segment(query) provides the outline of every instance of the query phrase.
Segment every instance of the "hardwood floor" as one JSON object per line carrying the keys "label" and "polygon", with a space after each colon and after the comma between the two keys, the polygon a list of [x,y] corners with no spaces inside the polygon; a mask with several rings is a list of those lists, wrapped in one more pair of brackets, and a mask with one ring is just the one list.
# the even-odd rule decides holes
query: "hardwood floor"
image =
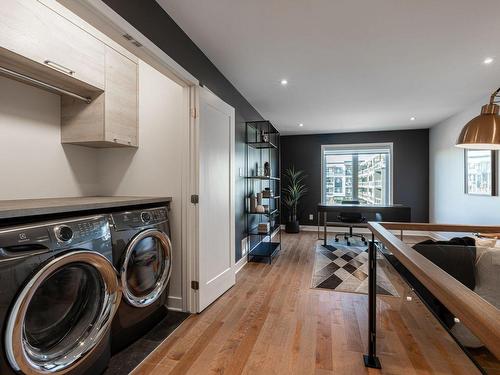
{"label": "hardwood floor", "polygon": [[[238,275],[237,284],[202,313],[190,317],[134,370],[134,374],[363,374],[480,374],[476,368],[418,299],[401,280],[392,280],[402,297],[382,296],[377,299],[378,319],[378,354],[382,364],[382,371],[364,368],[362,356],[367,349],[367,295],[310,289],[316,233],[307,232],[297,235],[283,235],[283,247],[279,256],[272,265],[249,263]],[[407,295],[413,296],[412,301],[407,301]]]}

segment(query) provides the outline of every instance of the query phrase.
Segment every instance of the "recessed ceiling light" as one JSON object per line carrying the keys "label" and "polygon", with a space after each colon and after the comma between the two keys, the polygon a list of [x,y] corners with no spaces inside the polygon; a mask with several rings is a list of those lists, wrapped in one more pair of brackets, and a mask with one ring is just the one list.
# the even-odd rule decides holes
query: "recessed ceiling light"
{"label": "recessed ceiling light", "polygon": [[281,85],[285,86],[286,84],[287,86],[288,82],[286,79],[282,79],[281,81]]}
{"label": "recessed ceiling light", "polygon": [[494,60],[493,58],[489,57],[487,59],[486,57],[484,61],[483,62],[483,63],[489,65],[487,64],[491,64]]}
{"label": "recessed ceiling light", "polygon": [[410,121],[415,121],[416,119],[416,117],[412,116],[411,118],[410,116]]}
{"label": "recessed ceiling light", "polygon": [[299,127],[303,127],[305,125],[303,123],[299,123]]}

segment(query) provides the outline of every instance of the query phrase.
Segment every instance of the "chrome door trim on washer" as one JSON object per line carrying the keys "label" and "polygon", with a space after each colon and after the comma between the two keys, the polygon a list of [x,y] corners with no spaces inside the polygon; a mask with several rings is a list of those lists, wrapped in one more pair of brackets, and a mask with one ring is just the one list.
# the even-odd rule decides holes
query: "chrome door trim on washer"
{"label": "chrome door trim on washer", "polygon": [[[64,374],[72,370],[95,349],[111,325],[112,319],[118,308],[121,298],[121,291],[115,270],[110,262],[102,255],[96,252],[83,250],[70,252],[55,258],[43,266],[26,284],[17,298],[8,318],[5,336],[6,355],[11,366],[16,370],[26,374]],[[24,323],[30,301],[41,284],[57,271],[72,263],[81,263],[90,265],[98,271],[104,284],[104,296],[102,305],[95,323],[78,342],[63,355],[50,361],[37,361],[29,356],[25,347],[26,341],[24,334]]]}
{"label": "chrome door trim on washer", "polygon": [[[156,229],[147,229],[140,232],[134,236],[127,246],[125,252],[125,257],[123,261],[120,273],[120,277],[123,295],[127,303],[135,307],[145,307],[153,303],[158,299],[165,289],[171,276],[172,268],[172,248],[170,238],[163,232]],[[129,261],[134,249],[139,242],[148,237],[152,237],[160,241],[161,247],[164,253],[164,271],[161,276],[156,282],[153,290],[145,296],[139,297],[133,294],[131,290],[129,289],[127,279],[127,270]],[[169,263],[167,272],[165,272],[167,263]]]}

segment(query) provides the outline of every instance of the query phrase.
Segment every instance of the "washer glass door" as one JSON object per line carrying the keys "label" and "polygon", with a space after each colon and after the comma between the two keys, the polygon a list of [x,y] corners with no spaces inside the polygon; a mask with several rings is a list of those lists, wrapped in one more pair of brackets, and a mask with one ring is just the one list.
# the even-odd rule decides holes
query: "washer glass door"
{"label": "washer glass door", "polygon": [[34,294],[28,307],[25,319],[25,334],[26,346],[33,357],[48,358],[55,358],[63,352],[74,342],[79,340],[95,322],[104,301],[104,288],[103,281],[98,272],[94,267],[84,263],[74,263],[56,271],[40,285]]}
{"label": "washer glass door", "polygon": [[139,233],[132,239],[127,247],[121,271],[121,279],[123,290],[123,295],[126,301],[133,306],[138,307],[148,306],[157,300],[166,288],[171,274],[171,264],[172,260],[171,243],[168,237],[164,232],[154,229],[148,229]]}
{"label": "washer glass door", "polygon": [[25,373],[64,373],[75,367],[79,361],[91,352],[103,337],[119,304],[120,296],[117,277],[110,262],[100,254],[86,251],[77,251],[54,259],[44,266],[29,282],[21,292],[13,307],[7,326],[6,337],[7,356],[12,367]]}

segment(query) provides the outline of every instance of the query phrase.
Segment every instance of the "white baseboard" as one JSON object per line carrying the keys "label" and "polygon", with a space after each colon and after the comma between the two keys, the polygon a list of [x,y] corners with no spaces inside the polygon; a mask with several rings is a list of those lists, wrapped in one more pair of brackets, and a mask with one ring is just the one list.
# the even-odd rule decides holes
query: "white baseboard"
{"label": "white baseboard", "polygon": [[249,236],[245,236],[241,241],[241,248],[242,258],[236,262],[235,267],[236,271],[235,272],[236,274],[244,267],[247,262],[247,256],[249,248]]}
{"label": "white baseboard", "polygon": [[[417,231],[405,230],[403,235],[422,236],[426,236],[431,238],[435,240],[441,240],[444,238],[435,232],[423,231]],[[348,231],[348,228],[344,226],[335,227],[333,226],[327,226],[327,233],[337,233],[341,232]],[[301,225],[300,228],[302,231],[311,232],[317,232],[319,227],[312,225]],[[367,228],[353,228],[353,233],[362,234],[369,234],[372,232]],[[396,230],[394,231],[390,231],[394,234],[399,235],[400,231]],[[323,226],[320,226],[320,236],[323,232]],[[282,224],[282,229],[286,228]]]}
{"label": "white baseboard", "polygon": [[245,237],[241,240],[241,248],[242,258],[247,256],[248,251],[249,241],[248,243],[249,236]]}
{"label": "white baseboard", "polygon": [[236,261],[235,267],[236,271],[235,272],[236,274],[243,269],[243,268],[247,263],[247,256],[245,255],[243,255],[241,259],[237,262]]}
{"label": "white baseboard", "polygon": [[182,297],[174,296],[168,296],[167,301],[167,306],[169,310],[178,311],[183,311],[182,306]]}

